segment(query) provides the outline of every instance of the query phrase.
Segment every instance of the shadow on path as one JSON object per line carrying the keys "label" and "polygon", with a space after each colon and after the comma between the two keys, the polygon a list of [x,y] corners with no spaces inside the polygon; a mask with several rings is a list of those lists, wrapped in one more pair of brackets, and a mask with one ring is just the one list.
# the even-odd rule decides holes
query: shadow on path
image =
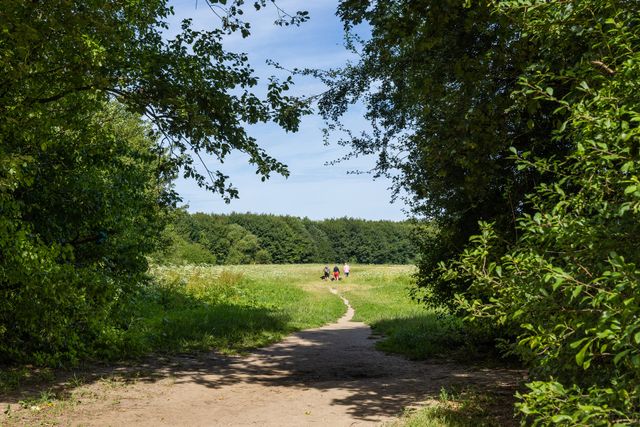
{"label": "shadow on path", "polygon": [[477,369],[444,362],[416,362],[377,351],[369,327],[362,323],[350,321],[354,310],[349,306],[347,314],[336,323],[320,328],[300,332],[287,337],[284,341],[243,356],[224,356],[213,353],[178,356],[127,367],[113,368],[108,373],[132,379],[137,384],[153,383],[171,377],[175,385],[173,394],[183,386],[198,385],[209,390],[223,390],[246,386],[270,388],[279,387],[289,391],[318,390],[322,392],[334,392],[330,404],[353,419],[364,422],[375,422],[399,415],[404,408],[425,400],[437,398],[441,388],[464,387],[471,386],[511,396],[522,378],[522,371],[503,369]]}

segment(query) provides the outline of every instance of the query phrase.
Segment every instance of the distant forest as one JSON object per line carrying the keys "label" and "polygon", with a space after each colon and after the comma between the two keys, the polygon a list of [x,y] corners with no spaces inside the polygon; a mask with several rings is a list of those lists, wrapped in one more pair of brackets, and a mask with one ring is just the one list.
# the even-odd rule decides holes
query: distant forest
{"label": "distant forest", "polygon": [[164,231],[165,248],[152,256],[156,262],[164,264],[188,264],[192,263],[229,264],[340,263],[344,262],[378,264],[402,264],[414,262],[416,250],[412,237],[413,225],[408,222],[374,221],[348,218],[330,219],[318,221],[297,217],[247,213],[243,214],[234,213],[227,215],[180,212],[176,219]]}

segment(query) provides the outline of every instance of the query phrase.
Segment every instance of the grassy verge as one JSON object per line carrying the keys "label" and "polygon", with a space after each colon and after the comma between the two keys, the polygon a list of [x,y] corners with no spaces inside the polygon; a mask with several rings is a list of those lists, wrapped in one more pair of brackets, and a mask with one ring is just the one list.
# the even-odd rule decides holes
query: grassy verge
{"label": "grassy verge", "polygon": [[396,421],[384,427],[499,427],[514,426],[518,424],[513,416],[512,401],[511,397],[494,394],[480,393],[472,390],[456,391],[449,391],[442,389],[439,398],[431,402],[423,408],[406,411],[404,415]]}
{"label": "grassy verge", "polygon": [[413,267],[407,266],[396,266],[374,267],[367,266],[366,268],[356,268],[350,278],[342,282],[343,293],[356,310],[356,320],[362,321],[368,324],[377,332],[384,335],[385,339],[378,342],[378,347],[382,350],[402,354],[412,359],[423,359],[444,354],[451,358],[452,352],[461,355],[465,354],[468,346],[474,341],[463,328],[459,319],[444,312],[426,308],[424,305],[411,300],[408,295],[412,282]]}
{"label": "grassy verge", "polygon": [[[353,268],[353,275],[339,284],[343,294],[356,310],[356,319],[369,324],[373,330],[385,337],[377,343],[378,348],[384,351],[401,354],[411,359],[442,358],[469,361],[486,364],[502,363],[491,353],[486,351],[481,334],[465,328],[460,320],[443,310],[437,311],[411,300],[408,295],[413,283],[412,276],[414,269],[408,266],[375,267]],[[387,427],[445,427],[510,426],[518,424],[513,417],[513,394],[504,395],[498,390],[480,390],[467,389],[462,391],[442,390],[440,396],[419,409],[409,410],[397,421]]]}
{"label": "grassy verge", "polygon": [[[329,292],[325,283],[319,280],[322,265],[262,265],[258,266],[214,266],[154,267],[150,272],[153,280],[123,296],[112,316],[117,327],[105,331],[102,344],[95,355],[96,361],[133,359],[151,353],[177,353],[215,349],[222,353],[238,353],[275,342],[294,331],[319,326],[334,321],[344,313],[345,307],[339,298]],[[33,367],[0,366],[0,393],[5,393],[46,380],[52,370]]]}
{"label": "grassy verge", "polygon": [[128,325],[124,338],[127,350],[133,354],[155,351],[178,352],[213,349],[223,353],[234,353],[269,344],[296,330],[319,326],[337,319],[344,311],[344,307],[339,299],[332,295],[314,278],[320,270],[320,266],[241,266],[207,267],[186,266],[182,267],[156,267],[151,271],[156,280],[121,314]]}

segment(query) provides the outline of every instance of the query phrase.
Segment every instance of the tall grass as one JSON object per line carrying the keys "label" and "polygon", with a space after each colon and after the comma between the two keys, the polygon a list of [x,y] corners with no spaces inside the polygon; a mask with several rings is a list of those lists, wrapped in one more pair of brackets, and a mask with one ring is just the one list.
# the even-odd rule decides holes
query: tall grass
{"label": "tall grass", "polygon": [[121,336],[123,355],[134,356],[154,351],[179,352],[214,349],[223,353],[234,353],[269,344],[296,330],[318,326],[336,320],[345,310],[342,302],[319,283],[319,279],[313,280],[320,268],[307,266],[185,266],[181,267],[155,267],[150,271],[154,279],[136,295],[132,296],[120,314],[126,330]]}

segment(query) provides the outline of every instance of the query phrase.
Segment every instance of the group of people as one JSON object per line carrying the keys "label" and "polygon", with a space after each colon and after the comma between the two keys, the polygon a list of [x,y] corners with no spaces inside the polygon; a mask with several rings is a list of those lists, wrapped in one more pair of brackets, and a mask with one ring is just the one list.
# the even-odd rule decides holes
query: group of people
{"label": "group of people", "polygon": [[[341,280],[339,267],[336,264],[333,269],[333,275],[331,275],[331,271],[329,265],[325,265],[323,273],[322,280],[326,280],[330,279],[332,281],[337,280]],[[350,271],[350,266],[346,262],[343,267],[343,272],[345,277],[349,277]]]}

